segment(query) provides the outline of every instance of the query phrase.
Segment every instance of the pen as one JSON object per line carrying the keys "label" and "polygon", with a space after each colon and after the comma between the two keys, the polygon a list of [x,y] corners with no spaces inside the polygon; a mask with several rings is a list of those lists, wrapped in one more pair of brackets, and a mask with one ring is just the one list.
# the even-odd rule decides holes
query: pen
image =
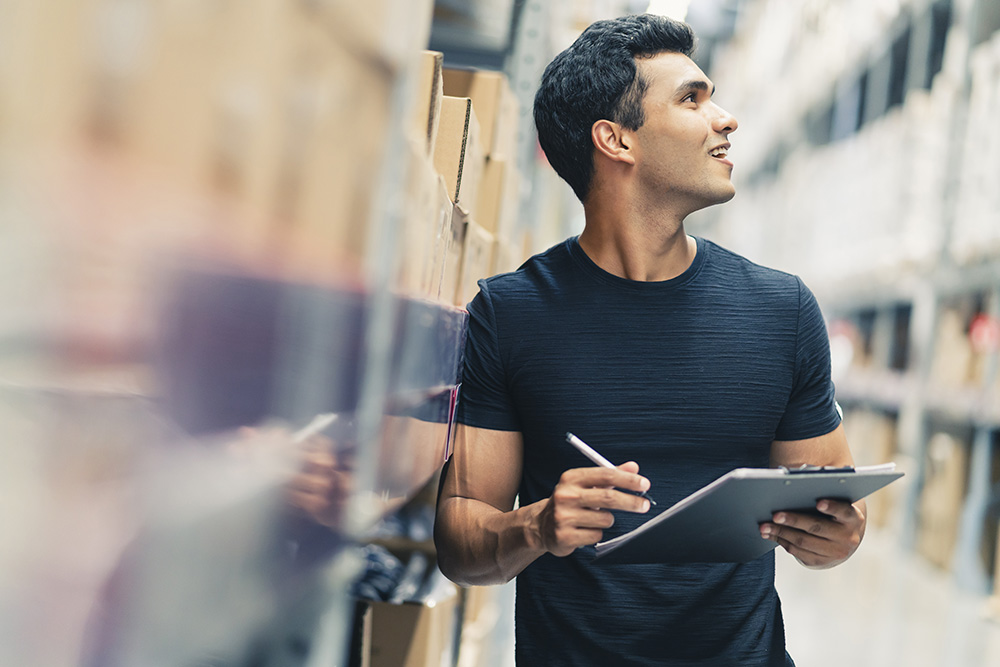
{"label": "pen", "polygon": [[296,445],[301,444],[313,436],[318,434],[332,424],[337,419],[337,415],[333,413],[322,413],[315,416],[311,422],[291,435],[291,442]]}
{"label": "pen", "polygon": [[[608,468],[613,468],[617,467],[599,453],[573,434],[567,432],[566,437],[567,441],[594,463],[600,466]],[[635,494],[648,500],[654,507],[657,503],[645,492]]]}

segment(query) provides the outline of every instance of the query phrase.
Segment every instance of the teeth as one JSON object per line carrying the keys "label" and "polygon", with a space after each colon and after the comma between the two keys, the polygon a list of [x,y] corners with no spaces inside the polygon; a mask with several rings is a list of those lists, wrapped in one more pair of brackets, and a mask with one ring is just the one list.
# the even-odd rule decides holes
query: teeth
{"label": "teeth", "polygon": [[712,151],[711,154],[714,157],[725,157],[727,154],[727,148],[721,147]]}

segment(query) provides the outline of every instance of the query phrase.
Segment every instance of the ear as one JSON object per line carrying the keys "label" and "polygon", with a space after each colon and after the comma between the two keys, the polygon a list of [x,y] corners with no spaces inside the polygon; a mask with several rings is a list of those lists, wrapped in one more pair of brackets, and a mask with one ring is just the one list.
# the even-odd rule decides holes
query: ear
{"label": "ear", "polygon": [[631,133],[628,132],[617,123],[603,119],[595,122],[592,126],[591,133],[592,141],[597,151],[613,161],[629,164],[635,164],[635,156],[631,150],[632,142]]}

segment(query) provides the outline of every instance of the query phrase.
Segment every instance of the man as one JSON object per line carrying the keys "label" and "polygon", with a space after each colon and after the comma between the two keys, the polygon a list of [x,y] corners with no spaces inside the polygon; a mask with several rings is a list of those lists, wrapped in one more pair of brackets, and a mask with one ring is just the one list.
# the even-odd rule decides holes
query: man
{"label": "man", "polygon": [[[815,299],[797,277],[761,267],[683,230],[689,213],[733,198],[732,163],[725,159],[737,121],[712,101],[713,85],[690,58],[694,39],[688,25],[645,14],[595,23],[548,66],[534,104],[539,140],[550,161],[585,205],[584,233],[528,260],[518,271],[480,281],[480,293],[470,305],[470,330],[455,452],[444,478],[435,527],[440,567],[455,582],[472,585],[502,583],[516,576],[516,660],[525,665],[788,665],[780,605],[774,586],[774,552],[748,564],[601,565],[590,545],[641,525],[649,502],[631,492],[647,491],[666,507],[736,467],[852,464],[833,396],[826,331]],[[847,559],[859,545],[865,526],[865,505],[821,501],[822,518],[782,512],[760,530],[808,567],[829,567]],[[628,461],[613,469],[595,467],[564,441],[569,430],[613,461]]]}

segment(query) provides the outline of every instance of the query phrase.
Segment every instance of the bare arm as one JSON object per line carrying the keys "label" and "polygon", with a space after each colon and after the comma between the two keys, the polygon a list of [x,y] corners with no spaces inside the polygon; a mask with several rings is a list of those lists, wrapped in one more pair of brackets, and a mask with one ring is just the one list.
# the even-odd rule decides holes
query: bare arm
{"label": "bare arm", "polygon": [[482,429],[459,425],[456,432],[455,450],[444,480],[435,523],[435,540],[441,571],[455,582],[466,585],[488,585],[508,582],[538,557],[549,552],[559,556],[569,555],[578,547],[599,542],[604,530],[614,524],[611,509],[645,512],[649,506],[646,500],[615,489],[643,491],[649,488],[649,481],[638,475],[638,465],[632,462],[623,464],[616,469],[583,468],[564,471],[551,497],[514,510],[513,506],[520,484],[523,462],[523,441],[520,433]]}
{"label": "bare arm", "polygon": [[[821,500],[816,507],[824,516],[779,512],[772,517],[773,523],[761,524],[761,536],[777,542],[805,566],[816,569],[824,569],[843,563],[856,551],[864,535],[866,524],[866,503],[862,500],[852,504],[829,500]],[[797,467],[803,464],[823,466],[853,466],[853,461],[842,424],[832,432],[815,438],[795,441],[773,441],[771,449],[771,466]]]}

